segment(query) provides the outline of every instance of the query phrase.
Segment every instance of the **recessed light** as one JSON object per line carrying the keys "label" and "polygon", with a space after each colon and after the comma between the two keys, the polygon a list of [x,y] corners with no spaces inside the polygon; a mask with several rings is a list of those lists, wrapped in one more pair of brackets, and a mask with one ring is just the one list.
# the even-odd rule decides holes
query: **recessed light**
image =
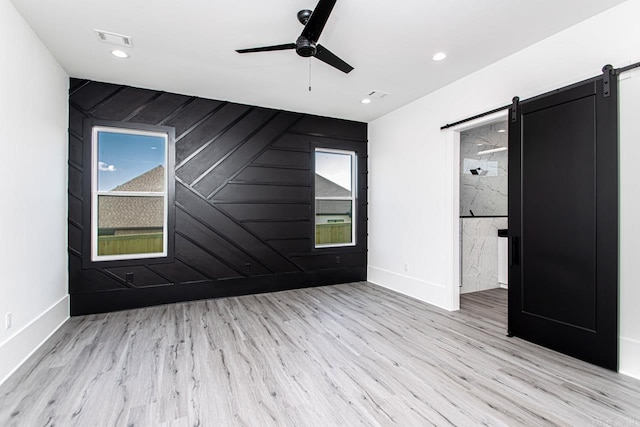
{"label": "recessed light", "polygon": [[500,129],[496,132],[500,133],[504,133],[507,131],[504,129]]}
{"label": "recessed light", "polygon": [[129,58],[129,54],[121,50],[115,49],[113,50],[111,50],[111,54],[116,57],[119,58]]}
{"label": "recessed light", "polygon": [[435,61],[439,61],[443,60],[448,56],[443,52],[438,52],[431,58]]}
{"label": "recessed light", "polygon": [[363,104],[367,104],[371,103],[371,100],[369,98],[365,98],[361,100],[362,105]]}

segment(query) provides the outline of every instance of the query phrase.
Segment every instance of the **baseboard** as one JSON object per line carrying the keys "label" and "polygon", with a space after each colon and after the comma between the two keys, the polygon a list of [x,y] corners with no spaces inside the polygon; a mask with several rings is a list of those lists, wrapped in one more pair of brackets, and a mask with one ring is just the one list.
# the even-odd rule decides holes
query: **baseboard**
{"label": "baseboard", "polygon": [[367,271],[367,281],[427,303],[451,311],[457,309],[452,306],[451,290],[444,286],[376,267],[368,266]]}
{"label": "baseboard", "polygon": [[504,289],[508,289],[508,285],[507,284],[499,283],[499,288]]}
{"label": "baseboard", "polygon": [[640,341],[629,338],[620,337],[619,342],[619,372],[625,375],[639,379],[640,379]]}
{"label": "baseboard", "polygon": [[30,322],[5,341],[0,344],[0,384],[4,383],[35,351],[69,319],[69,296],[68,294]]}
{"label": "baseboard", "polygon": [[173,303],[272,292],[310,287],[348,283],[366,280],[366,268],[361,266],[313,271],[307,271],[246,278],[186,283],[174,285],[116,289],[103,291],[76,293],[70,293],[70,315],[73,316],[102,313],[147,307]]}

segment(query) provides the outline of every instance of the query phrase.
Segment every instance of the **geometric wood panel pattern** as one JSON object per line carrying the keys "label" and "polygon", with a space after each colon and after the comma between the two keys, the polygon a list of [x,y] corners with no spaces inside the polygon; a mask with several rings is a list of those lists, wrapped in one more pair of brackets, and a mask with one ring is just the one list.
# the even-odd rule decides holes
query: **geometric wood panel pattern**
{"label": "geometric wood panel pattern", "polygon": [[[73,315],[101,312],[188,300],[366,280],[367,232],[367,124],[275,110],[144,89],[71,78],[69,101],[69,261],[71,309]],[[83,223],[83,212],[90,208],[90,194],[84,194],[85,180],[90,179],[89,165],[82,164],[85,139],[83,122],[86,118],[174,127],[175,131],[175,228],[168,231],[175,236],[175,260],[164,264],[140,262],[136,265],[83,268],[83,234],[90,226]],[[356,151],[358,157],[357,220],[356,247],[315,249],[313,244],[314,230],[312,157],[315,146]],[[133,273],[134,281],[126,282],[127,273]]]}

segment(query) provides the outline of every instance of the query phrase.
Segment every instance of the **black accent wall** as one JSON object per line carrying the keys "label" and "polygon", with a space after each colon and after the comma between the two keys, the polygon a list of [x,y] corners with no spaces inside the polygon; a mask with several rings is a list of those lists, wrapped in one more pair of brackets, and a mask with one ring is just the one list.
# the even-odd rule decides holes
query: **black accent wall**
{"label": "black accent wall", "polygon": [[[190,300],[256,293],[365,280],[367,259],[367,124],[334,119],[85,80],[71,79],[69,101],[69,287],[72,315],[97,313]],[[83,253],[90,250],[84,243],[83,233],[91,231],[86,219],[91,200],[85,185],[90,178],[90,166],[83,163],[83,155],[90,141],[84,126],[88,119],[95,119],[167,126],[175,128],[175,230],[175,256],[171,263],[144,262],[83,268]],[[314,249],[313,174],[312,166],[314,146],[355,151],[358,157],[357,220],[356,247]],[[127,273],[133,273],[133,282],[125,280]]]}

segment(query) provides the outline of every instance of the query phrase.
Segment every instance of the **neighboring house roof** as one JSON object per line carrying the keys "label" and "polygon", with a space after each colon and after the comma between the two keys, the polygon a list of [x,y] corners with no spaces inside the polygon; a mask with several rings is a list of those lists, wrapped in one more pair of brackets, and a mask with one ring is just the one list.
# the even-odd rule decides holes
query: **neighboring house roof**
{"label": "neighboring house roof", "polygon": [[324,177],[316,173],[315,178],[315,193],[317,197],[321,196],[324,197],[347,197],[351,196],[351,191]]}
{"label": "neighboring house roof", "polygon": [[[99,203],[98,227],[110,229],[125,229],[162,228],[164,219],[164,201],[162,197],[112,196],[100,196]],[[148,191],[159,192],[163,191],[164,179],[164,167],[160,165],[116,187],[111,191]],[[351,201],[346,200],[317,200],[316,205],[316,215],[351,215],[352,211]],[[315,184],[316,188],[316,194],[326,197],[350,197],[351,191],[320,175],[316,174]]]}
{"label": "neighboring house roof", "polygon": [[[164,217],[164,202],[163,197],[115,196],[100,196],[98,211],[98,228],[117,229],[128,229],[159,228],[163,227]],[[135,191],[158,192],[164,191],[164,167],[160,165],[116,187],[111,191]]]}
{"label": "neighboring house roof", "polygon": [[351,215],[351,200],[316,200],[316,215]]}
{"label": "neighboring house roof", "polygon": [[[316,196],[320,197],[351,197],[351,191],[324,177],[316,173],[315,178],[315,186]],[[352,210],[351,201],[347,200],[316,200],[316,204],[315,207],[317,215],[350,215]]]}
{"label": "neighboring house roof", "polygon": [[164,219],[164,202],[163,197],[112,196],[99,196],[98,221],[98,228],[119,229],[162,228]]}
{"label": "neighboring house roof", "polygon": [[112,189],[111,191],[134,191],[157,192],[164,192],[164,168],[161,164],[152,169]]}

